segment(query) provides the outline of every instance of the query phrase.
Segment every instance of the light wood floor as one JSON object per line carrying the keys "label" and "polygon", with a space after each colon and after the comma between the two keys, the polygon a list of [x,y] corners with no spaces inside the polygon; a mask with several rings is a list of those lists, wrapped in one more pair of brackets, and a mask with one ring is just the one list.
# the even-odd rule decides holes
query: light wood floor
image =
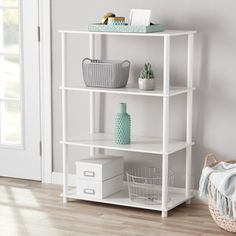
{"label": "light wood floor", "polygon": [[218,228],[210,217],[207,206],[201,205],[183,205],[171,211],[168,218],[162,220],[160,213],[150,211],[92,203],[82,201],[70,202],[64,205],[60,197],[61,187],[56,185],[46,185],[38,182],[5,178],[0,178],[0,236],[32,236],[44,235],[53,236],[60,236],[64,235],[77,236],[86,235],[113,236],[124,236],[128,235],[137,236],[170,236],[200,235],[205,236],[216,235],[235,235],[226,232]]}

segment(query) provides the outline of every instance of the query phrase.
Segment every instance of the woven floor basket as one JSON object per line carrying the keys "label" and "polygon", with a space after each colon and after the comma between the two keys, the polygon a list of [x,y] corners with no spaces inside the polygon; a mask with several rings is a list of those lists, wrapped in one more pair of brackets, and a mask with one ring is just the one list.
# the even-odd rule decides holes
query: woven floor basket
{"label": "woven floor basket", "polygon": [[[211,214],[212,217],[218,226],[222,228],[227,231],[231,232],[236,233],[236,220],[229,218],[228,216],[220,215],[219,210],[212,204],[210,204],[211,201],[208,198],[209,204],[209,210]],[[214,155],[210,154],[206,156],[205,161],[205,167],[207,166],[212,167],[219,163],[221,161],[218,161]],[[226,161],[229,163],[236,163],[236,161]],[[211,164],[209,164],[210,162],[210,158],[211,160]],[[212,161],[213,159],[213,163]],[[208,197],[209,198],[209,195]]]}

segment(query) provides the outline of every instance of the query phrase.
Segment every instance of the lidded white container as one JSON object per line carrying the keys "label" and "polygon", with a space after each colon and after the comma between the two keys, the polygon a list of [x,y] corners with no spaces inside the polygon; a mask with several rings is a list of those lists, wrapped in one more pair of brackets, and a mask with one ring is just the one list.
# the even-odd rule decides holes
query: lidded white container
{"label": "lidded white container", "polygon": [[101,199],[113,194],[123,189],[123,182],[124,162],[123,157],[119,156],[98,155],[98,156],[88,158],[80,160],[76,162],[77,191],[77,195],[84,197]]}

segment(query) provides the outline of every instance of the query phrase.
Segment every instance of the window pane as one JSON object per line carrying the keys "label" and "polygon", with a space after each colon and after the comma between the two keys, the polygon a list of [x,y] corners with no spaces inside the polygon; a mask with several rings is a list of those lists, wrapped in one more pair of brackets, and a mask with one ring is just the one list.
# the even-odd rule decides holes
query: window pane
{"label": "window pane", "polygon": [[21,144],[21,113],[20,102],[14,101],[5,101],[7,102],[2,102],[1,117],[1,143],[4,144]]}
{"label": "window pane", "polygon": [[0,56],[0,97],[5,98],[20,98],[21,87],[20,80],[20,68],[19,57],[7,56]]}
{"label": "window pane", "polygon": [[10,53],[14,53],[18,54],[19,52],[19,21],[18,10],[16,9],[0,9],[0,50],[1,52]]}
{"label": "window pane", "polygon": [[18,5],[18,0],[0,0],[0,6],[12,6],[10,7],[14,6],[14,7]]}

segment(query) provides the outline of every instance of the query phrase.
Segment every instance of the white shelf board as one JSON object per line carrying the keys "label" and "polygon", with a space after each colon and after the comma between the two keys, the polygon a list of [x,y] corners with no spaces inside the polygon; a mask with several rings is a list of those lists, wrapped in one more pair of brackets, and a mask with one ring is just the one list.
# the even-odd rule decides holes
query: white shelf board
{"label": "white shelf board", "polygon": [[89,91],[101,93],[121,94],[131,95],[148,96],[160,97],[169,96],[173,96],[186,93],[189,91],[191,91],[195,90],[195,88],[177,87],[170,87],[170,91],[169,94],[164,94],[163,89],[159,87],[158,87],[154,90],[147,91],[141,90],[135,86],[129,85],[127,87],[123,88],[106,88],[88,87],[84,86],[78,87],[63,87],[65,88],[60,87],[58,88],[62,90],[63,89],[67,91]]}
{"label": "white shelf board", "polygon": [[119,150],[124,151],[137,152],[155,154],[168,154],[168,155],[186,148],[187,147],[192,145],[195,143],[188,144],[184,141],[170,140],[169,143],[168,151],[167,153],[163,153],[163,148],[162,139],[158,138],[146,137],[131,136],[131,144],[125,145],[119,145],[114,143],[114,136],[113,134],[105,133],[96,133],[92,135],[87,135],[80,137],[68,140],[64,142],[60,142],[69,145],[89,147],[101,148],[113,150]]}
{"label": "white shelf board", "polygon": [[[123,190],[108,197],[103,199],[95,199],[87,197],[76,195],[76,189],[74,188],[70,190],[69,190],[67,194],[63,194],[60,196],[65,197],[71,199],[83,200],[97,202],[101,203],[117,205],[130,207],[146,209],[150,210],[161,211],[163,210],[161,204],[149,205],[147,205],[131,201],[129,198],[127,185],[128,184],[124,183],[124,190]],[[193,194],[188,197],[185,196],[185,189],[181,188],[169,188],[169,195],[171,199],[168,204],[166,209],[164,210],[170,210],[183,203],[193,198]]]}
{"label": "white shelf board", "polygon": [[88,34],[105,35],[111,35],[128,36],[137,36],[152,37],[156,37],[173,36],[179,36],[193,34],[197,32],[194,30],[166,30],[162,32],[146,33],[129,33],[111,32],[92,32],[85,30],[59,30],[60,33],[77,34]]}

